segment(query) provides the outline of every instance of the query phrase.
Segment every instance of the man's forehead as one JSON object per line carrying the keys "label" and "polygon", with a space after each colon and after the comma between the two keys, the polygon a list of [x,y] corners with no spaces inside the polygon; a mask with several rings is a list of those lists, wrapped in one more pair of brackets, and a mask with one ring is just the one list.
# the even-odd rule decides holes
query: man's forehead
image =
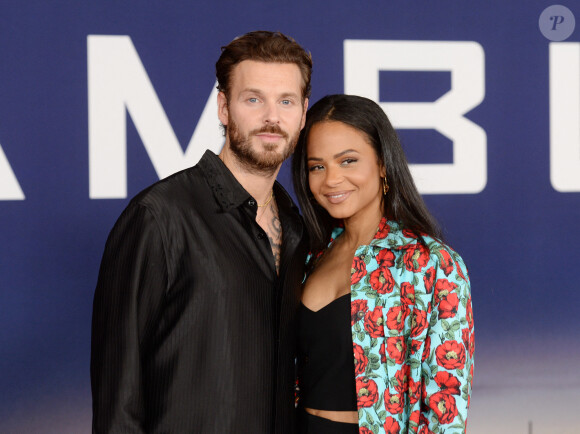
{"label": "man's forehead", "polygon": [[293,63],[266,62],[251,60],[244,60],[236,65],[233,69],[231,77],[232,83],[245,84],[255,83],[253,87],[261,85],[280,85],[284,84],[288,87],[301,86],[302,79],[299,67]]}

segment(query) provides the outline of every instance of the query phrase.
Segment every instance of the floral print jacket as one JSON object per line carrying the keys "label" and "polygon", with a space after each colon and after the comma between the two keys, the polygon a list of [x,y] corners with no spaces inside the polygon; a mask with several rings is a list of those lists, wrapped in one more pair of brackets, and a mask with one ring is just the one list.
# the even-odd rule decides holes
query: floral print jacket
{"label": "floral print jacket", "polygon": [[[456,252],[439,241],[427,236],[419,237],[410,231],[402,230],[398,224],[383,218],[375,236],[369,245],[359,246],[354,256],[351,273],[351,321],[360,433],[421,433],[465,433],[473,373],[474,331],[469,279],[464,262]],[[343,230],[339,228],[333,232],[332,242]]]}

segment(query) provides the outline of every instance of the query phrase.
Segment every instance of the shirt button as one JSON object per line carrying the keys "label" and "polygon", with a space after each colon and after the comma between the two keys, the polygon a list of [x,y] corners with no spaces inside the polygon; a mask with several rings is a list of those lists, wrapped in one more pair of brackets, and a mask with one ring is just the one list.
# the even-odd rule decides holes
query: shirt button
{"label": "shirt button", "polygon": [[248,205],[252,207],[256,205],[256,204],[255,200],[251,199],[248,201]]}

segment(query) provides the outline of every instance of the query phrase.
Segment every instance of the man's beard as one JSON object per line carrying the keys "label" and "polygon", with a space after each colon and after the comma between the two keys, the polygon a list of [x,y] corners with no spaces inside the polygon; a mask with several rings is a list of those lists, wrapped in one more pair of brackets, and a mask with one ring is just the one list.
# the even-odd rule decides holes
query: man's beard
{"label": "man's beard", "polygon": [[[267,176],[273,174],[279,167],[293,152],[298,139],[299,131],[292,136],[285,132],[277,124],[267,125],[261,128],[253,130],[245,136],[240,133],[238,126],[233,119],[230,118],[227,128],[227,133],[229,140],[230,148],[237,159],[245,168]],[[285,149],[281,149],[281,153],[275,151],[283,144],[263,144],[264,152],[259,152],[253,149],[251,141],[252,137],[261,133],[279,134],[287,143]]]}

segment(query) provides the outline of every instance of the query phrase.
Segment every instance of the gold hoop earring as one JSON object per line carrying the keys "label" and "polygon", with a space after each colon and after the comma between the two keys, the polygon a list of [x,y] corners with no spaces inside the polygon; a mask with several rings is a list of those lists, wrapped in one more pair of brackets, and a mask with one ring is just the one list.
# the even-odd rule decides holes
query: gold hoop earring
{"label": "gold hoop earring", "polygon": [[388,185],[386,176],[384,177],[382,177],[383,190],[383,194],[386,195],[389,190],[389,185]]}

